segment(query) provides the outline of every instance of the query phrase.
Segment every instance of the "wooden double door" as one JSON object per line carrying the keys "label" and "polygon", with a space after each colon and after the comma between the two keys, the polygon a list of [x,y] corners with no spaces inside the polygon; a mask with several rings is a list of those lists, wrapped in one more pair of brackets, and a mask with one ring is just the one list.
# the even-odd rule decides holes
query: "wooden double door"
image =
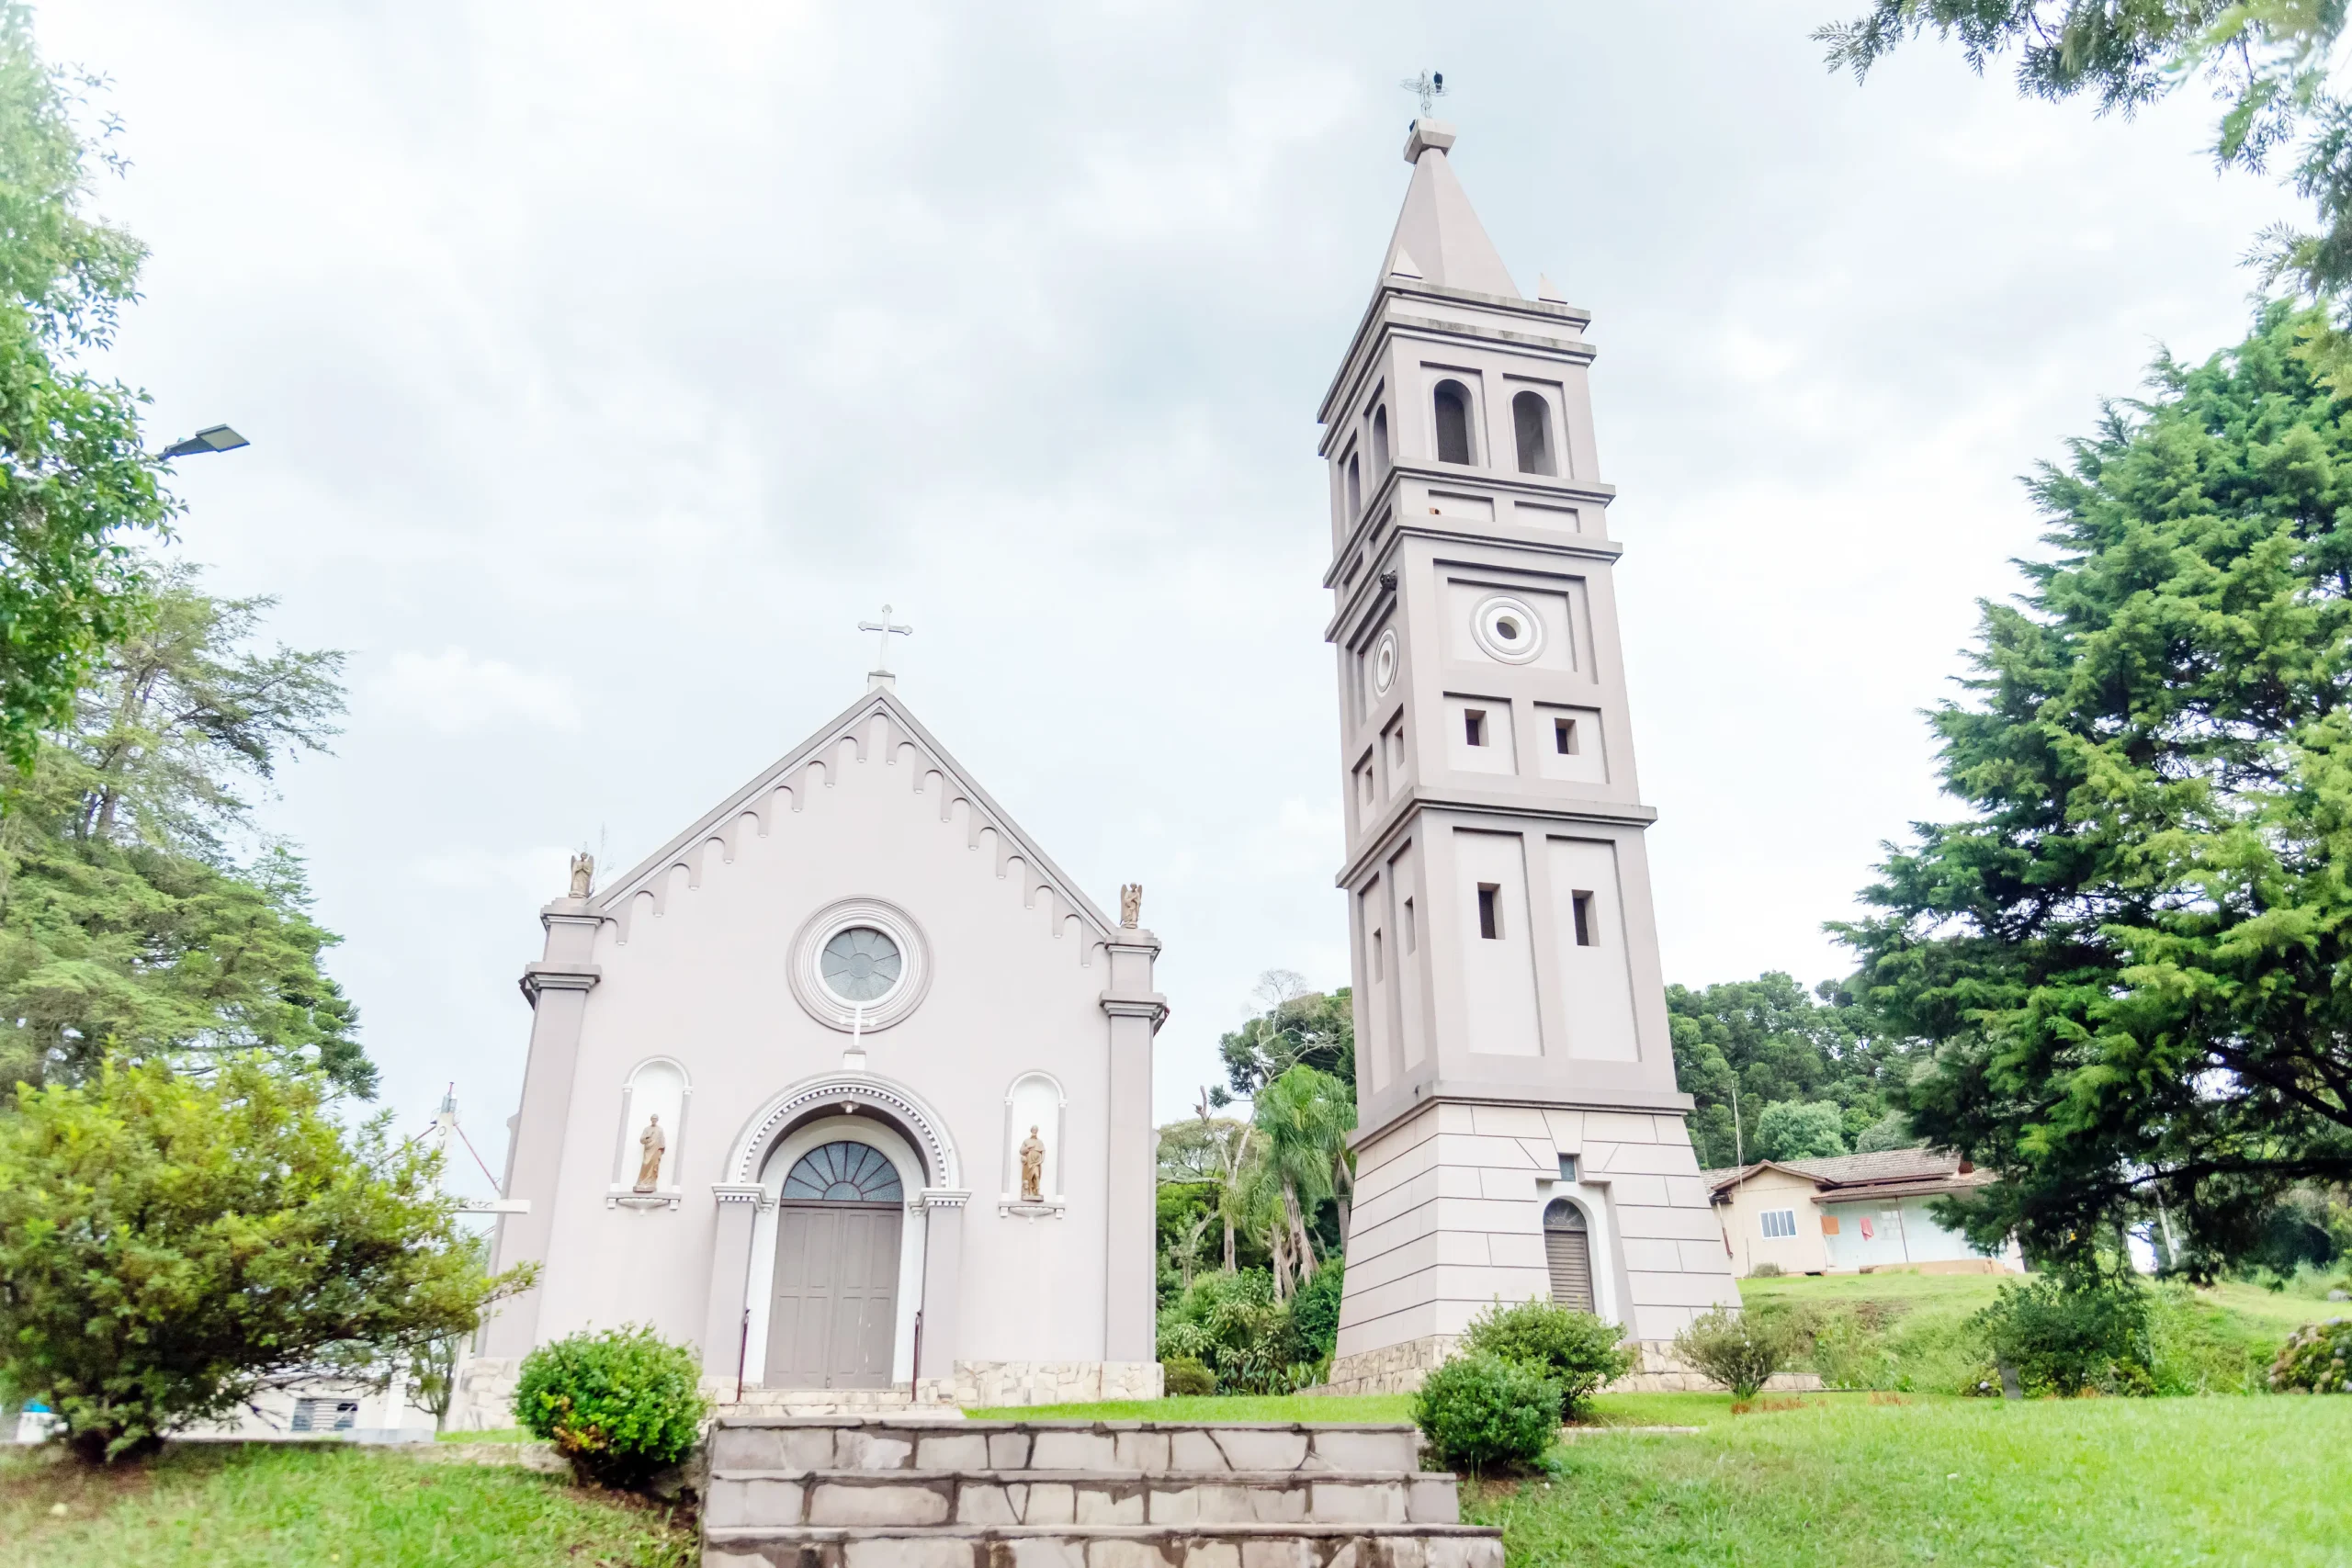
{"label": "wooden double door", "polygon": [[892,1375],[903,1209],[900,1203],[785,1201],[778,1204],[775,1271],[763,1383],[774,1388],[836,1389],[888,1387]]}

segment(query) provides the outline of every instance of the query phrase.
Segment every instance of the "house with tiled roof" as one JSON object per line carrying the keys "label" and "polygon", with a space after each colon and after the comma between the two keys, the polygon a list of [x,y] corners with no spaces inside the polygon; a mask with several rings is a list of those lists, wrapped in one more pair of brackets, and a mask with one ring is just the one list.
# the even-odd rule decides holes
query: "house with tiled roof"
{"label": "house with tiled roof", "polygon": [[1996,1179],[1952,1153],[1913,1148],[1811,1159],[1766,1161],[1702,1172],[1736,1273],[1745,1278],[1760,1270],[1812,1274],[1909,1268],[1927,1272],[2024,1272],[2024,1263],[2013,1239],[1995,1257],[1977,1252],[1963,1234],[1940,1224],[1928,1207],[1938,1198],[1963,1195]]}

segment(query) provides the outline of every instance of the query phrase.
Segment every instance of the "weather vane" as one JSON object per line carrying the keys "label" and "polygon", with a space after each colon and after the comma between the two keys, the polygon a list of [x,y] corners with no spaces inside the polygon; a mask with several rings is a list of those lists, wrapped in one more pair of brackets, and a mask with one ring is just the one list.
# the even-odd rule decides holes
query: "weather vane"
{"label": "weather vane", "polygon": [[888,674],[888,637],[892,635],[910,636],[913,628],[910,626],[891,623],[892,607],[886,604],[882,608],[880,622],[859,622],[857,630],[877,634],[878,647],[876,674]]}
{"label": "weather vane", "polygon": [[1431,114],[1435,100],[1446,95],[1442,73],[1425,71],[1416,78],[1404,80],[1400,85],[1405,90],[1418,95],[1420,115],[1424,118]]}

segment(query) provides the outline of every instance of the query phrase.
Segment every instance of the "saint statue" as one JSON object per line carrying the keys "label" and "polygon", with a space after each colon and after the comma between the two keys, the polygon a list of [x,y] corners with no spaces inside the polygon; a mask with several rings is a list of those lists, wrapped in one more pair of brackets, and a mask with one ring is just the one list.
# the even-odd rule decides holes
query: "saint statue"
{"label": "saint statue", "polygon": [[1021,1194],[1023,1201],[1033,1202],[1042,1201],[1042,1178],[1046,1149],[1036,1125],[1033,1125],[1019,1149],[1021,1171]]}
{"label": "saint statue", "polygon": [[656,1191],[661,1164],[666,1149],[666,1138],[659,1125],[658,1114],[650,1114],[648,1123],[639,1141],[641,1148],[640,1165],[634,1189],[637,1193],[650,1193]]}
{"label": "saint statue", "polygon": [[1139,923],[1140,905],[1143,890],[1140,884],[1122,885],[1120,896],[1121,905],[1121,926],[1126,929],[1136,929]]}
{"label": "saint statue", "polygon": [[590,897],[593,888],[594,859],[588,852],[582,852],[573,854],[571,858],[569,897],[574,899],[584,899]]}

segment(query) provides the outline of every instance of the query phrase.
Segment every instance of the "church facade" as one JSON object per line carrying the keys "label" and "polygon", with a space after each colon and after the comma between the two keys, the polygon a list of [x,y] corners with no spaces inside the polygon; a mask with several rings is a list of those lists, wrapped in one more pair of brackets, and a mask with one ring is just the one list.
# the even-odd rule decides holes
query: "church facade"
{"label": "church facade", "polygon": [[1404,153],[1415,171],[1373,296],[1320,410],[1334,548],[1324,584],[1333,592],[1348,850],[1338,881],[1349,896],[1357,1033],[1358,1164],[1332,1385],[1360,1393],[1415,1386],[1490,1302],[1549,1298],[1609,1317],[1648,1348],[1646,1375],[1672,1379],[1662,1347],[1698,1313],[1739,1300],[1684,1121],[1692,1101],[1677,1090],[1643,836],[1656,812],[1640,802],[1612,580],[1623,547],[1606,528],[1613,489],[1599,479],[1588,385],[1589,318],[1544,285],[1524,299],[1489,241],[1450,164],[1451,128],[1416,120]]}
{"label": "church facade", "polygon": [[545,953],[521,977],[534,1012],[522,1105],[513,1125],[495,1267],[537,1263],[537,1287],[494,1309],[463,1376],[456,1425],[503,1426],[519,1359],[535,1346],[579,1330],[642,1323],[700,1349],[707,1389],[726,1402],[797,1410],[1155,1397],[1152,1038],[1167,1010],[1152,983],[1159,942],[1136,923],[1139,889],[1123,890],[1123,922],[1109,919],[922,728],[878,671],[863,697],[639,864],[599,888],[582,856],[569,894],[544,907]]}

